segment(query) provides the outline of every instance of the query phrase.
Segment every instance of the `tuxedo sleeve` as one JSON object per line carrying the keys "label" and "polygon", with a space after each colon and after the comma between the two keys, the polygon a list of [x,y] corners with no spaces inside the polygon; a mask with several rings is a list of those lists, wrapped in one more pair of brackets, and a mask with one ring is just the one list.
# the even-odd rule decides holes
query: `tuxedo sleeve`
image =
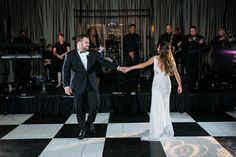
{"label": "tuxedo sleeve", "polygon": [[72,58],[69,52],[68,54],[65,58],[64,63],[64,69],[63,67],[64,71],[64,87],[69,86],[70,86],[71,71],[71,67],[72,63],[71,58]]}
{"label": "tuxedo sleeve", "polygon": [[112,63],[107,60],[106,60],[97,54],[96,57],[97,62],[101,65],[107,67],[111,69],[117,70],[118,66],[117,65]]}

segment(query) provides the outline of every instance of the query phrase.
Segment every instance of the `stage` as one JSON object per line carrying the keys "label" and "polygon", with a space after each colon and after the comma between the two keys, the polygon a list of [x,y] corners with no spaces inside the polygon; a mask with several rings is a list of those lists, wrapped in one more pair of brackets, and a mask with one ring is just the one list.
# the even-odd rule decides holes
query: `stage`
{"label": "stage", "polygon": [[[33,86],[24,91],[13,92],[9,93],[7,92],[3,92],[0,97],[0,113],[3,114],[70,114],[74,112],[73,96],[69,96],[65,95],[62,87],[58,88],[55,88],[55,84],[51,83],[47,83],[45,92],[42,92],[41,86]],[[100,105],[99,112],[122,113],[144,113],[149,112],[151,103],[151,80],[145,80],[141,79],[141,88],[134,91],[130,90],[126,85],[116,80],[117,81],[106,80],[101,83],[101,88],[99,88],[100,96]],[[173,81],[172,91],[170,99],[170,111],[173,112],[204,113],[233,111],[236,104],[236,94],[235,90],[225,90],[225,91],[217,89],[202,89],[189,91],[187,88],[184,88],[184,92],[179,95],[176,91],[176,86]]]}

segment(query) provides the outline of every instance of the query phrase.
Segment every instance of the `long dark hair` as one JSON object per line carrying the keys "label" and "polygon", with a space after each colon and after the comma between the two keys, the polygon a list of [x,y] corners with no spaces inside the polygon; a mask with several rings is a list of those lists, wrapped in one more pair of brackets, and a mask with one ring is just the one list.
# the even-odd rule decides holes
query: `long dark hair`
{"label": "long dark hair", "polygon": [[160,58],[162,62],[163,63],[161,67],[160,67],[162,71],[162,67],[164,66],[164,70],[166,74],[171,75],[175,74],[174,73],[174,70],[176,67],[175,61],[173,56],[172,54],[172,50],[170,44],[167,42],[164,42],[160,43],[160,50],[159,52]]}
{"label": "long dark hair", "polygon": [[98,32],[97,34],[97,29],[94,27],[89,27],[87,31],[87,35],[90,39],[90,34],[92,30],[95,30],[96,34],[95,36],[97,40],[99,39]]}

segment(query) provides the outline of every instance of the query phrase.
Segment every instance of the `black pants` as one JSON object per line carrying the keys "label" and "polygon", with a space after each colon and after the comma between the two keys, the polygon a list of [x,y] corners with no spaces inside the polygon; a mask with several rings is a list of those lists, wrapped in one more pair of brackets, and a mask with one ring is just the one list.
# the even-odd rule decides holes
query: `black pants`
{"label": "black pants", "polygon": [[[86,123],[87,125],[91,124],[95,121],[96,115],[98,111],[99,107],[99,96],[98,91],[88,87],[92,85],[88,85],[88,86],[87,90],[83,93],[82,94],[78,94],[74,93],[74,99],[76,115],[79,127],[81,130],[85,130],[86,128]],[[85,120],[86,115],[86,111],[87,109],[89,114],[87,120]]]}
{"label": "black pants", "polygon": [[180,65],[180,69],[177,70],[180,70],[179,73],[184,74],[184,66],[183,55],[183,51],[180,51],[178,52],[175,54],[174,53],[174,58],[176,63],[177,69]]}
{"label": "black pants", "polygon": [[190,88],[193,88],[196,84],[196,83],[198,80],[198,74],[200,69],[198,68],[199,66],[199,51],[197,50],[195,51],[186,51],[185,54],[185,64],[187,79],[188,84]]}
{"label": "black pants", "polygon": [[[131,90],[136,90],[138,86],[139,80],[139,70],[133,70],[127,73],[127,75],[128,79],[127,77],[127,87],[131,88]],[[133,59],[129,56],[127,56],[126,62],[126,66],[129,66],[127,67],[135,65],[139,63],[139,57],[137,56],[136,55]]]}
{"label": "black pants", "polygon": [[20,86],[21,87],[24,89],[28,88],[27,87],[27,82],[28,84],[30,80],[31,64],[31,60],[27,59],[19,59],[14,62],[15,70],[15,85],[17,90]]}

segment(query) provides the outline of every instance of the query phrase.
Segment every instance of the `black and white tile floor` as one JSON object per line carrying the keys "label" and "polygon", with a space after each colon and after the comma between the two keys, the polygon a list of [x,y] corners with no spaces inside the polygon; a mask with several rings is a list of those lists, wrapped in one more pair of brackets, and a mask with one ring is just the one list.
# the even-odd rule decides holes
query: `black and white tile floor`
{"label": "black and white tile floor", "polygon": [[13,156],[32,157],[36,156],[47,157],[131,157],[162,157],[166,156],[171,157],[231,157],[236,156],[236,111],[232,112],[201,115],[193,115],[186,113],[178,113],[172,112],[171,117],[175,133],[174,138],[165,141],[155,142],[140,141],[140,137],[145,136],[148,132],[148,124],[149,118],[148,114],[132,114],[128,115],[104,113],[99,113],[95,121],[96,133],[91,135],[86,135],[85,140],[78,140],[77,137],[79,129],[77,125],[75,114],[69,115],[34,115],[30,114],[0,115],[0,157],[7,157]]}

